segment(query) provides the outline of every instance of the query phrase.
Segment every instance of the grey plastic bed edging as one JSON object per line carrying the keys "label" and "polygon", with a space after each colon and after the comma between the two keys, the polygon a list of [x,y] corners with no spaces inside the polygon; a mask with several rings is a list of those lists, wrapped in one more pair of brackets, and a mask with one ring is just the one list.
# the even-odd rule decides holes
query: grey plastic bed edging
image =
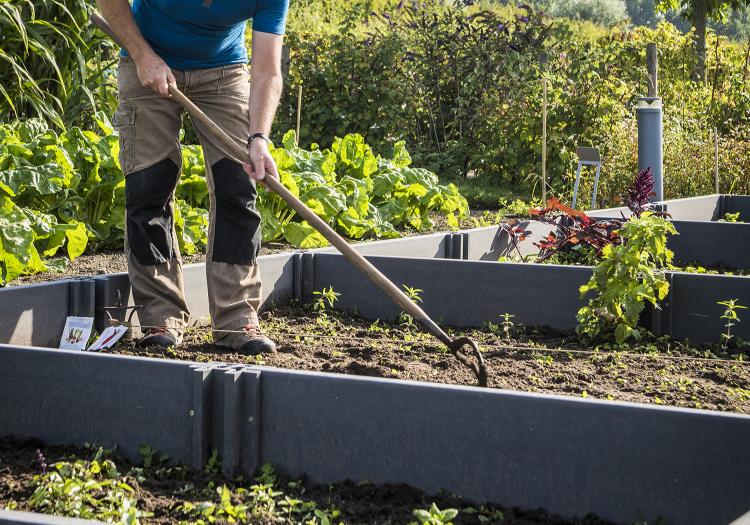
{"label": "grey plastic bed edging", "polygon": [[[658,208],[669,213],[674,220],[700,221],[716,221],[724,217],[725,213],[740,213],[740,221],[750,221],[750,196],[741,195],[712,194],[708,195],[669,200],[655,203]],[[619,217],[623,214],[629,217],[630,211],[624,207],[616,207],[589,211],[585,212],[592,217]]]}
{"label": "grey plastic bed edging", "polygon": [[[395,257],[369,256],[370,261],[397,284],[421,289],[422,307],[440,324],[459,327],[476,327],[498,321],[505,312],[514,315],[514,322],[530,326],[548,326],[562,331],[576,328],[576,313],[585,302],[579,297],[579,288],[591,277],[592,267],[543,264]],[[395,320],[401,312],[390,299],[364,277],[341,255],[326,253],[306,253],[272,257],[260,263],[264,284],[264,304],[287,304],[293,299],[310,303],[314,292],[330,286],[341,295],[335,306],[369,319]],[[646,327],[657,335],[666,335],[695,342],[718,342],[724,325],[721,315],[725,309],[717,302],[737,298],[740,304],[750,305],[750,277],[666,272],[671,285],[668,297],[646,317]],[[57,347],[71,295],[70,288],[81,283],[70,281],[30,289],[37,295],[24,296],[12,288],[7,289],[25,299],[12,303],[2,303],[4,311],[16,309],[21,314],[0,319],[4,340],[17,344]],[[208,313],[201,268],[194,267],[185,271],[189,303],[195,319]],[[123,275],[95,279],[97,306],[113,304],[116,289],[127,290],[127,277]],[[732,329],[735,336],[750,341],[750,323],[739,323]],[[96,310],[101,322],[102,311]]]}
{"label": "grey plastic bed edging", "polygon": [[37,513],[5,510],[0,509],[0,525],[103,525],[105,522],[63,517]]}
{"label": "grey plastic bed edging", "polygon": [[138,461],[138,445],[148,444],[179,462],[201,467],[211,449],[218,449],[227,473],[250,473],[260,464],[268,461],[283,473],[324,483],[346,480],[409,484],[430,493],[445,489],[473,502],[491,502],[526,508],[540,507],[567,516],[591,513],[619,522],[665,517],[668,523],[712,525],[726,523],[746,511],[750,482],[745,470],[750,461],[750,416],[578,398],[258,367],[232,366],[0,345],[0,367],[6,379],[0,383],[0,435],[33,436],[51,444],[97,443],[107,447],[116,445],[125,456]]}

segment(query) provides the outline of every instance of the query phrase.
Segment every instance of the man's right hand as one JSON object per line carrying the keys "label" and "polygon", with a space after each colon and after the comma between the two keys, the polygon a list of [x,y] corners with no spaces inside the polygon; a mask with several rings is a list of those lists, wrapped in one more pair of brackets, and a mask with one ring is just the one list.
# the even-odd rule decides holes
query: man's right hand
{"label": "man's right hand", "polygon": [[143,86],[149,87],[159,94],[165,96],[169,96],[169,85],[174,85],[176,81],[168,65],[155,53],[152,52],[134,60],[137,70],[138,76]]}

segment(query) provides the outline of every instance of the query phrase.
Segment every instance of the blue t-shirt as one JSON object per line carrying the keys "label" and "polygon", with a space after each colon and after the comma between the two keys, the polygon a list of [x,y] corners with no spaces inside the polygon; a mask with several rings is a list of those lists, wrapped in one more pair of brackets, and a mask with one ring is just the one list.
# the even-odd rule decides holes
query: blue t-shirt
{"label": "blue t-shirt", "polygon": [[289,0],[134,0],[132,7],[134,19],[141,32],[157,54],[173,69],[182,70],[200,69],[247,62],[247,54],[244,38],[247,19],[252,19],[252,30],[260,32],[278,34],[284,33]]}

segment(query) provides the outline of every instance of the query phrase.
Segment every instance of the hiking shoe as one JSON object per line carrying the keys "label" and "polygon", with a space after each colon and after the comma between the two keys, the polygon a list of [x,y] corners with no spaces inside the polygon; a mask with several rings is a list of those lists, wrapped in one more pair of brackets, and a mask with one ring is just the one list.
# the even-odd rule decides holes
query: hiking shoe
{"label": "hiking shoe", "polygon": [[256,355],[266,353],[276,353],[276,348],[275,343],[264,334],[258,325],[246,325],[240,329],[243,333],[231,333],[217,341],[215,341],[215,345],[226,348],[230,348],[240,353],[251,355]]}
{"label": "hiking shoe", "polygon": [[165,348],[177,345],[177,340],[176,336],[164,327],[160,327],[156,328],[151,328],[147,329],[144,335],[136,344],[137,347],[154,347]]}

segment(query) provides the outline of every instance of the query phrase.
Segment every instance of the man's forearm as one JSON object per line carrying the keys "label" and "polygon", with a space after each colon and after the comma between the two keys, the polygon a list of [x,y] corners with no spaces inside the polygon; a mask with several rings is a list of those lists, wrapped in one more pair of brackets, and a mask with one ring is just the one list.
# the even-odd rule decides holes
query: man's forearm
{"label": "man's forearm", "polygon": [[264,74],[252,74],[251,79],[250,102],[250,115],[251,133],[261,132],[266,134],[270,133],[272,125],[279,102],[283,85],[282,77],[274,74]]}
{"label": "man's forearm", "polygon": [[143,55],[154,54],[151,47],[142,35],[134,20],[130,4],[127,0],[96,0],[103,16],[123,44],[128,53],[137,62]]}

